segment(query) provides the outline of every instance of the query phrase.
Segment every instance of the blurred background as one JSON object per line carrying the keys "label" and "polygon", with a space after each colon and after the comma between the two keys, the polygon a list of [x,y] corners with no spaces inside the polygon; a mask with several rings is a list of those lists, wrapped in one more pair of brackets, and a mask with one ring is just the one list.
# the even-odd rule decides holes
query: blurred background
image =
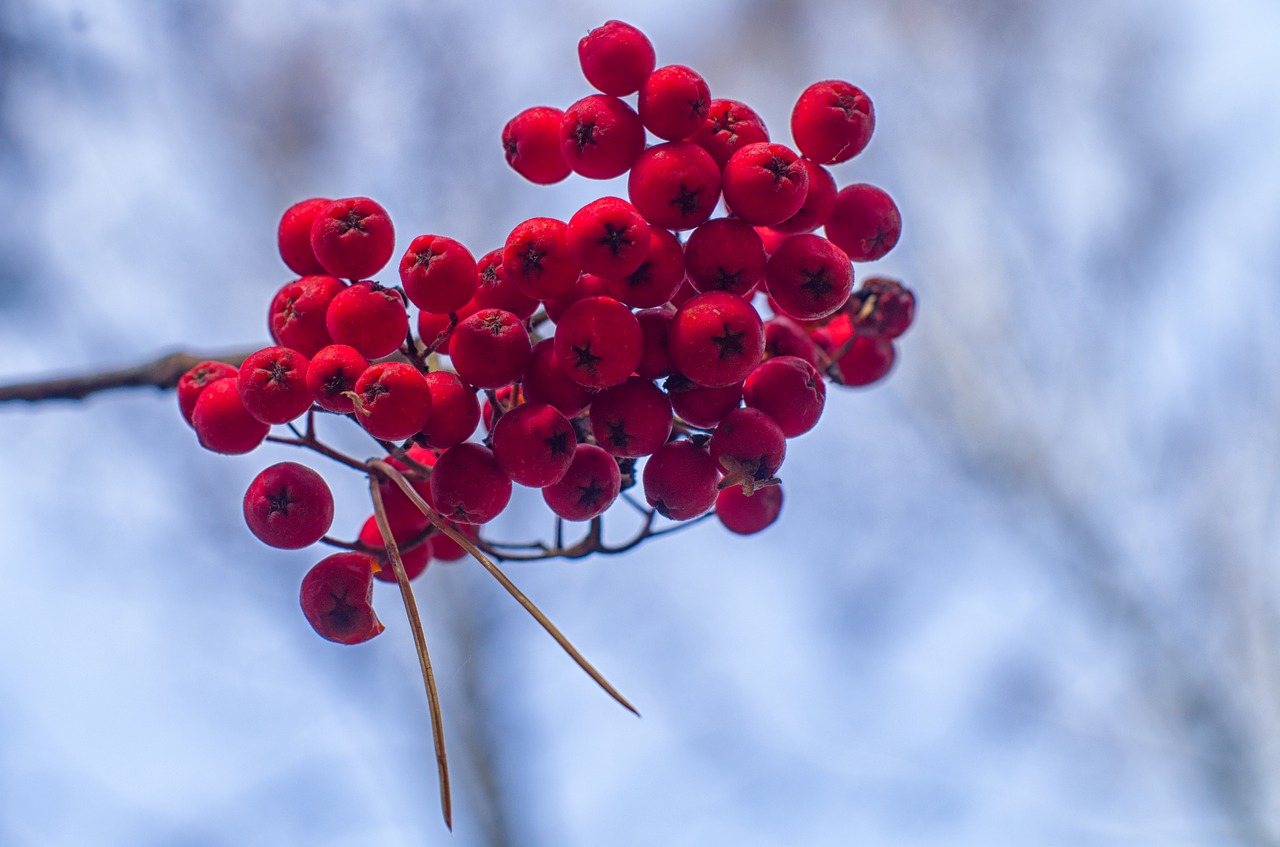
{"label": "blurred background", "polygon": [[[273,240],[280,212],[303,197],[371,195],[390,210],[402,243],[424,231],[457,237],[479,256],[532,215],[561,217],[625,181],[533,187],[506,168],[498,138],[503,123],[527,105],[567,105],[590,92],[576,62],[576,40],[609,17],[639,25],[656,45],[659,64],[686,63],[705,75],[714,95],[751,103],[785,144],[791,104],[809,82],[838,77],[862,86],[876,102],[877,131],[866,153],[834,170],[839,183],[873,182],[893,194],[905,218],[901,244],[871,269],[904,278],[919,294],[919,315],[888,382],[865,391],[832,390],[821,426],[789,445],[782,518],[769,532],[742,540],[712,521],[618,557],[512,565],[507,570],[642,712],[638,721],[606,698],[477,566],[433,566],[418,585],[440,684],[455,782],[455,834],[442,828],[426,707],[409,633],[394,588],[378,585],[384,636],[352,649],[319,640],[297,610],[298,581],[318,554],[265,549],[243,528],[241,493],[262,466],[301,455],[281,446],[230,459],[200,450],[169,394],[123,390],[82,402],[0,407],[0,581],[0,844],[9,845],[915,845],[1280,845],[1280,487],[1280,342],[1272,324],[1280,312],[1280,6],[1267,1],[810,0],[486,3],[0,1],[0,192],[10,225],[0,226],[0,382],[137,363],[175,348],[213,354],[267,343],[266,305],[288,276]],[[362,479],[323,464],[339,501],[334,534],[353,538],[369,510]],[[513,541],[548,535],[550,519],[526,491],[501,529]]]}

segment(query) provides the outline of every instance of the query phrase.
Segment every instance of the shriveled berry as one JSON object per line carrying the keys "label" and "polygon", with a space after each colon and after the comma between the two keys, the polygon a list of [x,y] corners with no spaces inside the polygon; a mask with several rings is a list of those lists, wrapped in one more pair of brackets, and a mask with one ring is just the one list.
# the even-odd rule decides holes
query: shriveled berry
{"label": "shriveled berry", "polygon": [[674,141],[648,148],[636,160],[628,178],[628,195],[631,202],[652,225],[675,230],[691,229],[706,221],[712,214],[720,198],[721,186],[720,167],[706,150],[689,141]]}
{"label": "shriveled berry", "polygon": [[333,201],[329,198],[311,198],[292,205],[285,211],[278,226],[277,241],[281,258],[292,271],[300,276],[307,276],[327,273],[316,257],[311,246],[311,232],[315,217]]}
{"label": "shriveled berry", "polygon": [[343,552],[327,557],[315,565],[304,578],[301,585],[300,602],[305,617],[319,635],[330,641],[349,645],[365,642],[385,630],[372,608],[373,571],[376,566],[374,559],[366,554],[351,552]]}
{"label": "shriveled berry", "polygon": [[369,366],[368,360],[352,347],[345,345],[329,345],[318,352],[310,361],[307,372],[306,384],[313,401],[326,410],[347,415],[354,411],[354,401],[348,394],[353,392],[357,381]]}
{"label": "shriveled berry", "polygon": [[367,197],[337,199],[319,211],[313,222],[310,239],[313,252],[321,265],[329,275],[353,280],[370,277],[382,269],[393,255],[395,237],[393,225],[385,208]]}
{"label": "shriveled berry", "polygon": [[424,311],[439,314],[454,312],[464,306],[475,294],[478,283],[478,271],[475,258],[461,243],[447,237],[435,235],[422,235],[412,240],[400,264],[400,276],[405,294],[412,303]]}
{"label": "shriveled berry", "polygon": [[352,346],[370,361],[393,354],[405,341],[409,327],[407,311],[399,293],[366,279],[350,286],[333,298],[326,312],[326,326],[333,343]]}
{"label": "shriveled berry", "polygon": [[570,106],[565,112],[560,125],[561,153],[575,173],[593,179],[609,179],[627,172],[634,164],[644,149],[644,129],[639,117],[632,108],[619,98],[603,95],[591,95]]}
{"label": "shriveled berry", "polygon": [[200,395],[193,411],[192,423],[202,446],[214,452],[225,454],[242,454],[250,452],[264,441],[270,430],[270,425],[259,420],[251,415],[246,408],[237,389],[237,380],[229,377],[210,383]]}
{"label": "shriveled berry", "polygon": [[666,395],[650,380],[635,376],[617,385],[602,391],[593,399],[590,408],[590,420],[592,435],[600,446],[612,455],[620,457],[636,457],[649,455],[666,442],[672,430],[673,418],[672,406]]}
{"label": "shriveled berry", "polygon": [[707,118],[703,125],[690,139],[709,153],[719,168],[724,168],[733,153],[747,144],[769,141],[769,133],[761,117],[743,102],[725,99],[718,99],[711,102]]}
{"label": "shriveled berry", "polygon": [[431,475],[432,501],[439,514],[448,519],[462,524],[483,524],[493,519],[505,508],[511,496],[512,481],[502,470],[489,449],[473,442],[464,442],[443,452],[438,459]]}
{"label": "shriveled berry", "polygon": [[643,216],[628,202],[616,197],[603,197],[584,206],[569,219],[566,231],[566,239],[571,253],[584,271],[604,277],[618,278],[627,276],[638,269],[649,253],[651,239],[648,225]]}
{"label": "shriveled berry", "polygon": [[237,387],[246,408],[253,417],[268,424],[282,424],[294,420],[310,408],[313,401],[306,382],[309,360],[295,350],[285,347],[268,347],[251,354],[242,364],[237,377]]}
{"label": "shriveled berry", "polygon": [[537,343],[532,349],[529,361],[521,383],[526,402],[545,402],[555,407],[571,419],[586,410],[592,396],[588,388],[573,380],[560,364],[555,348],[554,339],[548,338]]}
{"label": "shriveled berry", "polygon": [[761,238],[750,224],[735,218],[717,218],[705,222],[691,233],[685,246],[685,267],[689,282],[700,292],[721,291],[740,296],[747,294],[765,281],[766,255]]}
{"label": "shriveled berry", "polygon": [[294,349],[308,357],[314,356],[320,349],[333,343],[326,326],[326,315],[330,302],[347,287],[342,281],[333,276],[313,275],[286,284],[275,295],[270,307],[269,328],[272,338],[280,345]]}
{"label": "shriveled berry", "polygon": [[895,280],[879,276],[866,278],[858,290],[854,292],[849,310],[859,335],[891,339],[899,337],[909,328],[914,319],[915,299],[913,292]]}
{"label": "shriveled berry", "polygon": [[642,477],[645,496],[648,503],[662,516],[677,521],[689,520],[707,512],[715,505],[720,473],[707,451],[689,441],[673,441],[662,446],[650,456],[645,465]]}
{"label": "shriveled berry", "polygon": [[643,334],[633,313],[624,305],[609,297],[589,297],[574,304],[560,319],[554,339],[557,359],[570,378],[586,387],[601,388],[618,384],[632,374],[643,352]]}
{"label": "shriveled berry", "polygon": [[512,481],[526,486],[539,488],[558,482],[568,469],[578,442],[573,426],[565,416],[553,406],[543,403],[525,403],[504,414],[494,427],[492,441],[493,454],[502,470]]}
{"label": "shriveled berry", "polygon": [[383,362],[371,365],[357,381],[353,390],[359,399],[354,406],[357,420],[374,438],[393,441],[405,439],[418,433],[429,420],[432,410],[432,400],[430,390],[424,376],[414,366],[401,362]]}
{"label": "shriveled berry", "polygon": [[722,189],[726,203],[740,219],[754,226],[771,226],[781,223],[799,212],[804,203],[808,190],[808,172],[795,152],[780,144],[760,142],[743,146],[734,153],[724,167],[722,178]]}
{"label": "shriveled berry", "polygon": [[531,339],[522,322],[514,314],[498,309],[486,309],[477,312],[459,324],[450,342],[450,356],[460,378],[476,388],[493,389],[509,385],[520,379],[527,365],[531,350]]}
{"label": "shriveled berry", "polygon": [[238,376],[238,369],[226,363],[215,361],[205,361],[187,371],[180,379],[177,386],[177,396],[181,413],[188,424],[192,424],[194,410],[200,396],[209,385],[218,380]]}
{"label": "shriveled berry", "polygon": [[620,471],[615,459],[600,447],[589,444],[579,444],[575,450],[572,462],[563,477],[556,483],[542,489],[543,497],[549,508],[557,515],[565,520],[584,521],[598,516],[608,509],[619,495],[621,483]]}
{"label": "shriveled berry", "polygon": [[813,321],[834,314],[846,304],[853,287],[853,268],[845,252],[825,238],[811,234],[802,234],[787,238],[769,258],[766,270],[767,289],[775,309],[796,320]]}
{"label": "shriveled berry", "polygon": [[251,532],[268,546],[283,549],[299,549],[315,543],[329,531],[334,515],[334,503],[331,491],[319,473],[303,465],[292,462],[283,462],[268,467],[257,475],[246,492],[243,502],[244,518]]}
{"label": "shriveled berry", "polygon": [[541,106],[526,109],[510,120],[505,126],[502,133],[502,141],[507,163],[518,173],[526,179],[536,184],[547,185],[562,181],[572,172],[561,152],[559,130],[564,111],[556,108]]}
{"label": "shriveled berry", "polygon": [[[425,571],[432,557],[432,537],[425,538],[411,548],[406,550],[402,545],[422,534],[421,530],[411,532],[399,531],[392,526],[392,535],[397,545],[408,579],[413,580]],[[375,517],[371,515],[364,523],[358,536],[359,541],[375,551],[373,556],[381,568],[373,577],[380,581],[393,583],[397,582],[394,570],[394,566],[386,552],[386,546]]]}
{"label": "shriveled berry", "polygon": [[741,535],[753,534],[761,531],[775,522],[780,512],[783,500],[781,486],[772,486],[759,489],[752,494],[746,494],[741,487],[735,486],[722,490],[717,497],[715,511],[718,518],[725,527],[732,532]]}
{"label": "shriveled berry", "polygon": [[901,234],[901,218],[898,208],[890,196],[880,188],[867,184],[855,184],[842,189],[837,195],[834,208],[825,226],[826,236],[846,253],[853,262],[873,261],[881,258],[895,246]]}
{"label": "shriveled berry", "polygon": [[566,239],[566,223],[552,218],[534,218],[525,221],[515,227],[508,236],[503,251],[503,273],[519,292],[533,299],[546,300],[568,293],[581,272],[581,267],[573,257]]}
{"label": "shriveled berry", "polygon": [[427,423],[421,430],[420,440],[433,449],[445,449],[467,440],[475,431],[479,424],[481,413],[475,389],[465,384],[458,375],[445,371],[435,371],[425,375],[432,399],[432,411]]}
{"label": "shriveled berry", "polygon": [[687,139],[701,127],[708,117],[711,101],[709,87],[701,75],[686,66],[670,65],[656,70],[646,79],[639,92],[638,112],[646,128],[656,136],[670,141]]}
{"label": "shriveled berry", "polygon": [[578,51],[581,67],[588,82],[599,91],[619,97],[635,93],[654,70],[656,62],[654,49],[648,38],[634,26],[617,20],[611,20],[592,30],[579,41]]}
{"label": "shriveled berry", "polygon": [[693,297],[676,313],[670,329],[669,346],[673,360],[680,373],[697,383],[710,387],[728,386],[741,382],[762,357],[764,346],[763,322],[754,308],[740,297],[724,292],[711,292]]}
{"label": "shriveled berry", "polygon": [[791,116],[792,135],[799,150],[808,158],[820,164],[840,163],[851,159],[866,147],[873,133],[875,122],[872,102],[862,90],[845,81],[829,80],[809,85],[798,99]]}
{"label": "shriveled berry", "polygon": [[811,430],[820,418],[825,404],[826,390],[825,384],[812,364],[795,356],[781,356],[765,361],[755,368],[745,381],[743,395],[746,404],[767,414],[777,423],[787,438],[793,438]]}

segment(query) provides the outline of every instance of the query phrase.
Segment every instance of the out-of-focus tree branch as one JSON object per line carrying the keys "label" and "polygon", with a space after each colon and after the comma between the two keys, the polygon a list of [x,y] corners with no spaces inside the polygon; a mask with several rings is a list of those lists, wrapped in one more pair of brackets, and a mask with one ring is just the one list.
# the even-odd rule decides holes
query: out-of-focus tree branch
{"label": "out-of-focus tree branch", "polygon": [[82,400],[92,395],[122,388],[149,387],[161,390],[173,389],[184,373],[201,362],[215,360],[238,367],[253,350],[246,350],[216,355],[201,355],[185,352],[174,352],[142,364],[117,370],[98,371],[0,386],[0,402],[41,402],[53,400]]}

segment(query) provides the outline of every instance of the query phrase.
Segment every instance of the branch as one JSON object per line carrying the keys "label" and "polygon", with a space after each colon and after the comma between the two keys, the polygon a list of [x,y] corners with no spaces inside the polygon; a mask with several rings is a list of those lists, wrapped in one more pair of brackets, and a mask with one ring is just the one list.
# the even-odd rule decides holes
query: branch
{"label": "branch", "polygon": [[115,370],[84,373],[79,375],[0,386],[0,402],[16,401],[37,402],[52,400],[81,400],[93,394],[122,388],[149,387],[161,390],[172,390],[185,372],[205,361],[219,361],[237,367],[254,351],[248,350],[212,356],[205,356],[184,352],[174,352],[137,366]]}

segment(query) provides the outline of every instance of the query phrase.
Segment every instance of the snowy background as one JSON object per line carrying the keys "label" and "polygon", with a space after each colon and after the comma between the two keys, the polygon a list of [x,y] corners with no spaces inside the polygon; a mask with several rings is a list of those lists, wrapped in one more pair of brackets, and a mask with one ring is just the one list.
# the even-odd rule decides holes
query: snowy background
{"label": "snowy background", "polygon": [[[239,513],[243,488],[263,465],[300,455],[282,446],[235,459],[200,451],[168,394],[120,391],[79,403],[0,408],[0,579],[0,845],[741,845],[1280,845],[1280,309],[1280,7],[1264,0],[1039,3],[1022,0],[526,2],[7,2],[0,6],[0,281],[0,382],[139,362],[174,348],[213,353],[266,343],[266,304],[288,275],[273,245],[280,211],[302,197],[370,195],[389,208],[403,243],[421,231],[452,235],[481,255],[527,216],[563,217],[624,181],[528,185],[505,166],[497,136],[507,119],[528,105],[566,105],[590,92],[576,64],[577,38],[611,16],[639,25],[656,44],[659,63],[697,67],[714,94],[750,102],[784,143],[791,103],[810,81],[840,77],[863,87],[876,102],[877,132],[866,154],[834,170],[840,184],[868,180],[889,190],[904,213],[903,241],[877,267],[915,287],[921,307],[890,380],[868,391],[833,391],[820,428],[790,445],[783,517],[767,534],[740,540],[711,522],[617,558],[510,566],[509,572],[645,715],[639,721],[615,706],[478,567],[432,567],[419,587],[443,696],[456,788],[455,834],[441,825],[425,700],[395,589],[378,586],[385,636],[351,649],[317,639],[297,610],[297,584],[317,553],[270,551],[248,535]],[[368,511],[362,480],[324,465],[339,499],[335,533],[352,538]],[[535,497],[506,526],[509,536],[546,534]]]}

